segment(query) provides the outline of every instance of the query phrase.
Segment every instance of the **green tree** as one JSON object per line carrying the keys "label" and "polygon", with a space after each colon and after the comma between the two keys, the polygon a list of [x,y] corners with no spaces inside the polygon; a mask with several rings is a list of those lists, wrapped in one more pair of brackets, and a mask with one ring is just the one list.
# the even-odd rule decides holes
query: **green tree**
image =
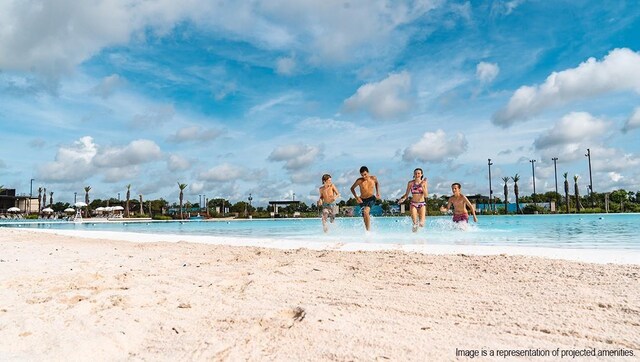
{"label": "green tree", "polygon": [[189,185],[185,184],[182,184],[179,182],[177,183],[180,191],[179,196],[180,217],[180,219],[183,219],[183,190]]}
{"label": "green tree", "polygon": [[504,213],[507,214],[508,206],[508,185],[509,177],[502,177],[502,179],[504,183],[503,189],[504,195],[504,204],[505,208]]}
{"label": "green tree", "polygon": [[85,212],[87,214],[84,216],[88,218],[90,213],[88,208],[89,202],[89,191],[91,190],[91,186],[86,186],[85,188],[84,186],[85,194],[85,203],[87,204],[87,208]]}
{"label": "green tree", "polygon": [[579,175],[574,175],[574,190],[576,202],[576,212],[579,213],[581,212],[582,207],[579,194],[579,188],[578,183]]}
{"label": "green tree", "polygon": [[516,213],[518,214],[522,213],[521,212],[519,204],[519,188],[517,183],[520,179],[520,175],[516,174],[511,178],[513,180],[514,184],[514,190],[516,205]]}
{"label": "green tree", "polygon": [[131,184],[127,184],[129,185],[126,185],[127,190],[126,197],[125,216],[128,217],[130,216],[130,196]]}

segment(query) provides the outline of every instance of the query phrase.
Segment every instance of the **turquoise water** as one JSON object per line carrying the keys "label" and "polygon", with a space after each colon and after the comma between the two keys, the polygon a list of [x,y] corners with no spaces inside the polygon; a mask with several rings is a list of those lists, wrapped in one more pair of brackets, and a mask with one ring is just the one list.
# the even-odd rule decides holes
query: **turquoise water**
{"label": "turquoise water", "polygon": [[2,222],[0,226],[74,230],[121,231],[160,234],[196,235],[238,238],[305,240],[335,242],[360,242],[404,244],[495,245],[601,249],[627,249],[640,250],[640,237],[636,227],[640,224],[640,214],[590,214],[586,215],[530,215],[508,216],[479,216],[479,224],[471,223],[463,231],[447,217],[428,217],[426,227],[415,233],[411,233],[411,220],[407,217],[373,217],[371,233],[365,233],[361,218],[338,218],[330,227],[329,233],[323,234],[320,219],[264,219],[229,221],[140,222],[118,222],[100,223],[87,220],[83,223],[43,222]]}

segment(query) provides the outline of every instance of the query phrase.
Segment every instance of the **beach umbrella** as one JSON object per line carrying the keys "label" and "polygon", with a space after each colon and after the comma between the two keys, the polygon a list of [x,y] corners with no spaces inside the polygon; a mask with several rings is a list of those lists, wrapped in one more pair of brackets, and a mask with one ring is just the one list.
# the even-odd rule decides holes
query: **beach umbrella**
{"label": "beach umbrella", "polygon": [[17,207],[12,207],[6,210],[9,212],[20,212],[21,210]]}
{"label": "beach umbrella", "polygon": [[66,213],[74,213],[75,211],[76,210],[72,208],[68,208],[63,211]]}
{"label": "beach umbrella", "polygon": [[85,207],[88,205],[84,202],[78,201],[80,202],[77,202],[73,205],[76,207]]}
{"label": "beach umbrella", "polygon": [[50,213],[54,212],[54,210],[48,207],[46,208],[45,208],[41,211],[45,213]]}
{"label": "beach umbrella", "polygon": [[95,211],[100,213],[105,211],[107,209],[104,207],[99,207],[95,209]]}
{"label": "beach umbrella", "polygon": [[114,206],[113,209],[115,211],[123,211],[124,209],[124,207],[120,206]]}

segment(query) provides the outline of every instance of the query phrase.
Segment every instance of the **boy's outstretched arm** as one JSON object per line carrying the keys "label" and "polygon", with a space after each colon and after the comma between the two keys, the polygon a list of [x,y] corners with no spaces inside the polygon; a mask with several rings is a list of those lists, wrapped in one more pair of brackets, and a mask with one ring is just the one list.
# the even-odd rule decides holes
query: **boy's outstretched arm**
{"label": "boy's outstretched arm", "polygon": [[472,213],[474,222],[476,222],[477,224],[478,221],[473,204],[471,204],[467,197],[463,195],[464,197],[465,203],[468,207],[469,206],[471,213]]}
{"label": "boy's outstretched arm", "polygon": [[359,179],[354,182],[350,189],[353,195],[358,203],[362,203],[362,201],[360,197],[355,193],[355,189],[359,184],[361,182],[360,179]]}

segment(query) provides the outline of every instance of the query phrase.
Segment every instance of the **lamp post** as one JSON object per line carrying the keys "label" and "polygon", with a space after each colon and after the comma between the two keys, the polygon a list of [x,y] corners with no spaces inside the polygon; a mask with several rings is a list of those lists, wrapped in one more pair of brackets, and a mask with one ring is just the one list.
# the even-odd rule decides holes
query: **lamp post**
{"label": "lamp post", "polygon": [[200,193],[199,198],[199,213],[202,209],[202,196]]}
{"label": "lamp post", "polygon": [[534,165],[536,161],[537,160],[533,159],[528,161],[531,162],[532,166],[532,170],[533,184],[533,194],[535,197],[536,192],[535,181],[535,167]]}
{"label": "lamp post", "polygon": [[493,205],[492,207],[493,201],[492,194],[493,194],[491,178],[491,165],[493,165],[493,162],[492,164],[491,159],[488,159],[488,163],[489,183],[489,209],[493,211]]}
{"label": "lamp post", "polygon": [[30,197],[32,197],[33,193],[33,181],[36,180],[32,178],[31,180],[30,178]]}
{"label": "lamp post", "polygon": [[120,196],[121,198],[120,193],[120,192],[117,193],[118,197],[118,201],[120,201]]}
{"label": "lamp post", "polygon": [[249,204],[249,213],[251,216],[251,203],[253,199],[252,196],[252,194],[250,193],[248,198]]}
{"label": "lamp post", "polygon": [[74,205],[77,201],[77,192],[74,192]]}
{"label": "lamp post", "polygon": [[292,201],[295,201],[295,192],[294,192],[292,197]]}
{"label": "lamp post", "polygon": [[592,177],[591,160],[590,155],[591,157],[590,150],[591,149],[587,149],[587,154],[585,154],[585,157],[588,157],[589,173],[590,179],[589,190],[591,202],[593,207],[595,207],[595,205],[593,195],[593,188]]}
{"label": "lamp post", "polygon": [[[552,159],[554,163],[554,167],[555,185],[555,191],[556,193],[555,198],[556,204],[558,203],[559,194],[558,192],[557,173],[557,167],[556,163],[558,159],[557,157],[553,157]],[[556,211],[558,206],[557,204],[556,207]]]}

